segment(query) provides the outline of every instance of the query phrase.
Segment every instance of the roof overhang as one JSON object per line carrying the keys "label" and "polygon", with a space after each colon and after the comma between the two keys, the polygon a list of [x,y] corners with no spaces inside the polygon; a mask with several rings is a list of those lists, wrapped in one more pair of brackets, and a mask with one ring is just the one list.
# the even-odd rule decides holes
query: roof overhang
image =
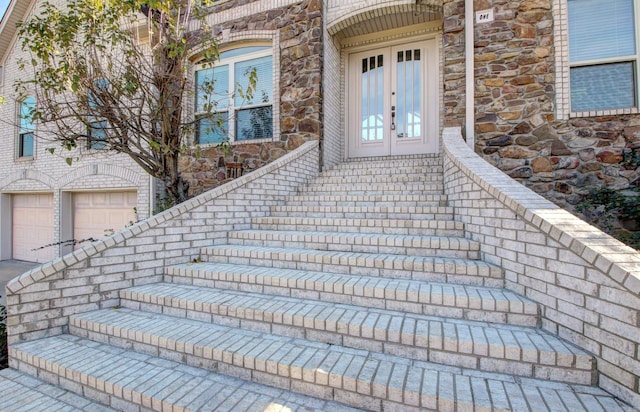
{"label": "roof overhang", "polygon": [[0,23],[0,62],[4,62],[8,51],[9,51],[15,40],[17,31],[17,23],[24,19],[30,8],[33,0],[11,0],[11,1]]}

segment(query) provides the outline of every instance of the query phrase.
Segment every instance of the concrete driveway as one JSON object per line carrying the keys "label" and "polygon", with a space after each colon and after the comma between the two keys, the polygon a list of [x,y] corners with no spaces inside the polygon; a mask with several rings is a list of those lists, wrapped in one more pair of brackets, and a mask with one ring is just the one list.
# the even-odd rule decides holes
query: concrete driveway
{"label": "concrete driveway", "polygon": [[0,305],[5,305],[6,301],[6,294],[5,287],[8,282],[12,279],[31,269],[41,264],[38,263],[21,261],[17,260],[4,260],[0,262]]}

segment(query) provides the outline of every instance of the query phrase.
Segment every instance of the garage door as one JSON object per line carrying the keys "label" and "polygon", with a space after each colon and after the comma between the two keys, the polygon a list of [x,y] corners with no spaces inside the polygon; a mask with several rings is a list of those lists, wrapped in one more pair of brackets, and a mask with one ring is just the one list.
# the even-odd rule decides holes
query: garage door
{"label": "garage door", "polygon": [[[73,207],[74,239],[79,240],[91,238],[98,239],[122,229],[137,219],[134,210],[137,206],[137,196],[135,191],[127,191],[123,192],[82,192],[73,194]],[[83,243],[76,246],[81,247],[87,244]]]}
{"label": "garage door", "polygon": [[52,243],[54,235],[53,220],[53,194],[28,194],[26,195],[13,195],[12,199],[13,209],[13,225],[12,229],[13,237],[12,241],[13,249],[13,258],[21,260],[37,262],[41,263],[46,262],[54,258],[55,247],[39,248]]}

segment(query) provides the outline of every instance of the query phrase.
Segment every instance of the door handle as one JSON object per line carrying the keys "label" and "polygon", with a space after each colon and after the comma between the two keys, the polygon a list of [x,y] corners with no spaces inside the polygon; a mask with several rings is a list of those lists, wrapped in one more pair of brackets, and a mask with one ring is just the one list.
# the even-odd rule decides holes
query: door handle
{"label": "door handle", "polygon": [[392,119],[391,126],[390,125],[392,131],[396,129],[395,120],[396,113],[395,111],[396,107],[394,106],[392,106],[391,109],[392,110],[391,115],[391,121]]}

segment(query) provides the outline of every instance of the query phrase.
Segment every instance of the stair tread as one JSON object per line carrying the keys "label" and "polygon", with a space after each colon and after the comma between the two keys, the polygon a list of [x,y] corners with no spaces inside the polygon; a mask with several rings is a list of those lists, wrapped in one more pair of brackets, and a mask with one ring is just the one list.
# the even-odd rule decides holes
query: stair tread
{"label": "stair tread", "polygon": [[[594,405],[581,404],[587,410],[603,401],[610,409],[618,404],[605,392],[591,387],[492,373],[481,372],[471,369],[446,366],[327,344],[210,324],[197,321],[135,311],[122,308],[117,310],[108,309],[71,316],[71,322],[81,322],[86,329],[98,335],[101,330],[113,330],[113,336],[131,340],[159,349],[163,348],[183,354],[202,354],[204,358],[212,358],[220,364],[235,366],[254,372],[259,371],[288,381],[283,385],[292,385],[297,381],[304,381],[333,388],[325,393],[330,397],[337,390],[356,393],[377,400],[397,400],[413,406],[435,409],[439,402],[454,401],[460,407],[508,407],[508,402],[525,402],[532,391],[536,398],[549,392],[560,398],[567,396],[580,403],[582,392]],[[29,343],[17,345],[17,351],[31,345],[52,356],[56,356],[48,337],[37,344]],[[481,391],[475,397],[470,393],[473,389]]]}
{"label": "stair tread", "polygon": [[427,348],[432,351],[452,352],[517,362],[532,363],[593,371],[592,356],[581,350],[540,329],[517,326],[430,316],[344,304],[335,304],[294,297],[273,296],[255,293],[164,283],[158,283],[134,287],[121,291],[121,298],[138,302],[157,304],[164,308],[188,309],[211,314],[313,329],[323,332],[334,333],[419,348]]}
{"label": "stair tread", "polygon": [[459,284],[418,281],[406,279],[391,279],[367,276],[330,273],[317,271],[288,269],[280,268],[276,270],[266,267],[232,264],[201,262],[176,265],[167,268],[165,273],[178,275],[193,272],[200,275],[207,273],[220,273],[222,282],[236,280],[245,284],[257,284],[261,282],[268,286],[284,286],[304,290],[304,289],[322,292],[336,292],[341,294],[374,298],[397,299],[408,303],[433,304],[479,310],[483,308],[493,311],[537,315],[537,304],[527,298],[505,289]]}
{"label": "stair tread", "polygon": [[117,412],[116,410],[79,395],[55,386],[17,370],[7,368],[0,371],[0,386],[2,390],[2,396],[0,396],[0,410],[16,412],[57,411]]}
{"label": "stair tread", "polygon": [[[453,282],[468,284],[473,281],[483,281],[489,278],[499,281],[502,288],[502,269],[496,266],[483,261],[463,258],[452,258],[433,256],[412,256],[382,253],[346,252],[295,248],[237,245],[218,245],[201,248],[201,254],[205,259],[219,257],[232,260],[249,260],[251,265],[305,270],[309,269],[344,274],[363,274],[369,276],[387,276],[391,278],[398,278],[447,282],[450,277],[457,276],[465,276],[465,282]],[[259,259],[263,263],[259,265],[255,264]],[[230,263],[250,264],[235,261]]]}
{"label": "stair tread", "polygon": [[302,247],[312,249],[375,253],[387,253],[428,256],[437,254],[443,256],[474,259],[479,257],[480,243],[461,237],[449,236],[372,233],[290,230],[266,230],[249,229],[228,232],[228,242],[232,244],[255,245],[282,247]]}
{"label": "stair tread", "polygon": [[322,410],[352,409],[340,404],[255,383],[193,367],[169,360],[131,351],[69,335],[62,335],[15,345],[14,351],[18,352],[18,358],[28,362],[28,357],[41,362],[48,369],[65,370],[67,379],[86,383],[90,388],[152,409],[173,410],[183,408],[187,410],[266,410],[271,406],[286,407],[292,410],[306,410],[310,407]]}
{"label": "stair tread", "polygon": [[247,229],[235,231],[229,233],[230,237],[237,236],[247,237],[252,234],[266,236],[274,238],[282,238],[284,237],[292,239],[312,237],[322,239],[328,238],[357,239],[366,239],[370,242],[363,244],[370,245],[393,245],[407,247],[437,247],[442,249],[449,248],[461,250],[479,250],[479,242],[474,241],[463,237],[449,236],[425,235],[409,235],[393,234],[371,233],[355,233],[323,231],[268,230]]}

